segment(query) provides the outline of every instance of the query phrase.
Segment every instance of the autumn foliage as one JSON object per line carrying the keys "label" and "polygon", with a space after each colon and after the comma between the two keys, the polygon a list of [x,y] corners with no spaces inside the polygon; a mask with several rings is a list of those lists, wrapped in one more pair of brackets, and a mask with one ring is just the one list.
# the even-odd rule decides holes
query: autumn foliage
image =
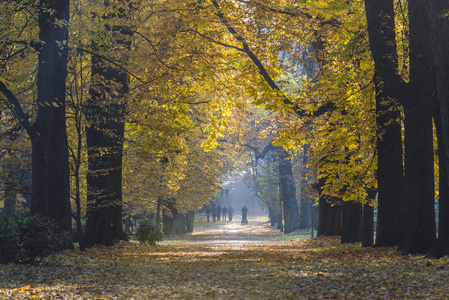
{"label": "autumn foliage", "polygon": [[443,299],[449,292],[446,283],[448,279],[448,258],[436,260],[410,255],[401,255],[393,248],[361,248],[359,244],[341,245],[336,237],[311,238],[295,235],[280,237],[279,233],[265,223],[266,219],[250,219],[249,225],[243,227],[235,222],[226,224],[217,222],[212,225],[202,225],[191,235],[183,239],[170,239],[155,247],[123,242],[112,247],[96,246],[84,252],[69,250],[59,254],[45,265],[36,266],[14,265],[0,266],[0,297],[21,299],[40,298],[103,299],[109,298],[124,299],[169,299],[173,298],[190,299],[354,299],[383,299],[400,298]]}
{"label": "autumn foliage", "polygon": [[[0,181],[3,209],[8,216],[28,210],[54,219],[62,230],[69,230],[72,218],[76,224],[80,251],[98,244],[111,246],[126,238],[124,230],[133,230],[141,219],[152,219],[168,235],[193,231],[194,213],[220,198],[219,193],[232,172],[245,174],[250,191],[270,212],[271,223],[287,234],[301,228],[311,228],[323,236],[336,235],[345,243],[364,241],[364,246],[396,246],[405,254],[419,253],[439,258],[449,254],[449,204],[447,102],[444,82],[446,65],[444,34],[448,13],[442,0],[436,5],[419,0],[315,0],[238,0],[153,0],[36,1],[12,0],[0,3],[0,103],[2,110],[0,122]],[[121,255],[122,247],[135,249],[127,244],[110,249]]]}

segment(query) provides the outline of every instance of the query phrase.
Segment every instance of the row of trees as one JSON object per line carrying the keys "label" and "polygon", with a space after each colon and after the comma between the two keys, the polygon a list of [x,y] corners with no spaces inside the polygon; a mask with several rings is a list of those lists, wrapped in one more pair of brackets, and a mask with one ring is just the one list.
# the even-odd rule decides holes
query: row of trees
{"label": "row of trees", "polygon": [[[297,5],[251,1],[241,3],[233,8],[248,15],[248,22],[235,20],[227,14],[221,12],[229,8],[212,0],[218,11],[217,15],[228,31],[241,46],[240,50],[257,68],[262,79],[260,84],[268,87],[256,102],[276,111],[280,119],[289,113],[301,117],[301,122],[286,118],[276,143],[290,149],[312,143],[316,163],[319,163],[320,219],[322,228],[328,220],[343,217],[334,224],[341,226],[342,241],[354,241],[360,239],[361,217],[351,221],[354,215],[362,216],[360,203],[365,204],[366,225],[372,217],[371,205],[374,200],[374,191],[378,187],[378,223],[376,244],[380,246],[399,246],[404,253],[429,253],[434,256],[446,255],[445,223],[447,194],[446,158],[443,135],[443,121],[438,104],[446,104],[447,98],[438,100],[439,88],[436,73],[447,68],[442,58],[434,57],[434,51],[442,57],[442,33],[447,21],[444,6],[428,5],[422,1],[370,1],[349,3],[337,1],[317,1],[313,3],[296,3]],[[309,41],[314,47],[313,56],[318,66],[319,73],[308,81],[298,96],[287,90],[273,78],[279,77],[264,63],[265,54],[255,53],[256,38],[276,36],[279,45],[283,45],[281,35],[294,36],[294,40]],[[435,197],[433,125],[435,129],[438,147],[439,193],[440,213],[438,243],[436,237],[434,201]],[[264,27],[251,36],[251,24],[271,24],[268,30]],[[321,229],[321,234],[331,234],[336,226],[330,226],[329,231]],[[332,205],[326,213],[324,209],[330,201]]]}
{"label": "row of trees", "polygon": [[[220,176],[229,165],[223,161],[224,153],[235,153],[234,145],[253,149],[256,161],[264,156],[266,143],[277,148],[281,199],[284,205],[285,232],[295,231],[302,223],[297,214],[297,191],[305,201],[306,179],[296,191],[290,156],[302,153],[304,168],[309,170],[319,192],[319,235],[342,234],[342,241],[359,241],[363,235],[368,246],[372,241],[372,205],[378,204],[376,245],[399,246],[404,253],[430,253],[437,257],[448,252],[447,193],[447,95],[444,85],[447,68],[444,33],[448,26],[443,1],[342,1],[171,1],[76,1],[15,1],[2,4],[2,42],[0,87],[7,110],[2,118],[5,141],[31,145],[32,175],[31,212],[50,216],[64,229],[71,227],[70,196],[74,201],[78,226],[84,213],[87,218],[87,246],[99,243],[110,245],[114,239],[124,238],[121,225],[124,194],[127,209],[146,208],[173,220],[209,200],[217,190]],[[265,143],[253,144],[244,125],[250,102],[271,112],[264,130],[256,133]],[[436,239],[434,166],[438,166],[439,231]],[[5,157],[25,157],[13,146]],[[3,163],[4,172],[15,164],[11,160]],[[434,164],[434,142],[439,150]]]}
{"label": "row of trees", "polygon": [[[49,216],[57,222],[61,230],[70,230],[72,216],[70,205],[72,199],[81,248],[99,243],[109,245],[116,239],[125,238],[122,228],[123,186],[128,195],[127,204],[128,211],[142,203],[142,191],[136,193],[135,171],[139,171],[140,191],[159,185],[159,193],[150,194],[142,210],[156,202],[157,216],[162,210],[166,216],[173,217],[170,207],[182,213],[200,206],[209,199],[218,188],[218,176],[222,170],[216,151],[210,151],[199,158],[200,145],[205,142],[207,127],[217,125],[208,121],[215,108],[207,108],[210,96],[199,95],[202,91],[195,92],[194,86],[202,84],[199,79],[193,82],[195,68],[205,68],[191,59],[191,55],[200,55],[195,45],[180,54],[167,52],[167,47],[184,28],[182,22],[168,26],[180,9],[167,15],[166,11],[172,3],[162,3],[149,6],[137,3],[119,1],[77,2],[70,6],[69,1],[13,1],[2,5],[3,31],[1,91],[5,97],[5,133],[18,132],[22,139],[31,141],[32,183],[30,213]],[[81,230],[81,218],[86,215],[86,241]],[[11,159],[21,150],[7,145]],[[124,149],[128,150],[126,172],[122,169]],[[188,33],[183,38],[189,40],[193,37]],[[193,193],[192,188],[200,189],[201,193]],[[21,127],[25,129],[28,136],[24,137]]]}

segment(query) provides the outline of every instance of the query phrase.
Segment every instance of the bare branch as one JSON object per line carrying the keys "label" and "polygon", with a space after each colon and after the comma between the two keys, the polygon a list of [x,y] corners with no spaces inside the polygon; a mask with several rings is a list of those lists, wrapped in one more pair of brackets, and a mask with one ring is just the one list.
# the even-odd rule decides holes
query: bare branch
{"label": "bare branch", "polygon": [[256,160],[263,159],[268,152],[281,149],[283,147],[278,146],[274,146],[271,142],[270,144],[267,144],[261,152],[255,147],[252,146],[248,144],[243,144],[242,146],[249,148],[255,152],[255,158]]}
{"label": "bare branch", "polygon": [[91,55],[93,55],[105,60],[117,67],[121,70],[128,74],[132,77],[143,83],[146,83],[136,75],[135,75],[125,68],[119,64],[110,59],[106,57],[93,52],[89,50],[82,48],[78,47],[74,49],[76,50],[87,53]]}
{"label": "bare branch", "polygon": [[[263,64],[259,59],[252,51],[247,43],[243,37],[237,33],[237,32],[229,23],[224,14],[220,12],[220,6],[216,0],[211,0],[212,3],[217,10],[216,14],[220,20],[226,27],[228,31],[232,34],[237,41],[241,42],[243,47],[243,51],[252,61],[258,68],[260,73],[272,90],[279,92],[281,98],[284,104],[291,106],[294,112],[299,116],[305,116],[310,115],[306,110],[302,109],[296,104],[291,101],[281,90],[280,88],[272,78]],[[319,116],[331,110],[335,107],[334,103],[329,102],[324,104],[315,111],[312,115],[315,116]]]}
{"label": "bare branch", "polygon": [[1,92],[5,95],[7,99],[6,103],[8,107],[16,118],[25,129],[30,137],[34,139],[35,137],[35,132],[32,124],[30,123],[27,115],[23,110],[18,100],[15,96],[5,85],[1,80],[0,83],[0,92]]}
{"label": "bare branch", "polygon": [[244,52],[244,49],[231,45],[217,41],[216,41],[210,37],[207,36],[198,32],[199,31],[194,31],[194,32],[202,37],[207,39],[211,41],[211,42],[227,48],[231,48],[236,50],[240,52]]}

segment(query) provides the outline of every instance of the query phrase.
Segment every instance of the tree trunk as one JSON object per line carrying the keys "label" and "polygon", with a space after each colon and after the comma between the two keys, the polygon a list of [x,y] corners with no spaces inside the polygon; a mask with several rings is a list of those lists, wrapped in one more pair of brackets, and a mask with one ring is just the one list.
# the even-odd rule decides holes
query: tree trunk
{"label": "tree trunk", "polygon": [[187,213],[186,228],[187,226],[186,231],[188,233],[192,233],[194,229],[194,222],[195,212],[196,211],[192,210]]}
{"label": "tree trunk", "polygon": [[277,217],[273,209],[269,206],[268,207],[269,214],[270,224],[271,226],[275,226],[277,221],[276,218]]}
{"label": "tree trunk", "polygon": [[317,232],[317,236],[333,236],[341,234],[341,201],[334,197],[328,197],[322,193],[322,188],[325,182],[325,178],[320,178],[317,183],[315,187],[319,194],[318,217]]}
{"label": "tree trunk", "polygon": [[312,214],[311,209],[312,211],[312,205],[310,200],[308,199],[301,199],[300,202],[300,207],[299,224],[298,229],[303,229],[310,228],[312,223],[311,216]]}
{"label": "tree trunk", "polygon": [[[86,117],[88,124],[86,131],[86,138],[88,151],[87,200],[88,201],[86,231],[86,244],[89,248],[95,244],[112,245],[114,240],[127,239],[122,229],[122,168],[124,129],[126,110],[126,96],[129,90],[129,76],[124,70],[117,67],[98,55],[92,55],[92,83],[89,91],[90,97],[87,107]],[[116,51],[123,49],[130,50],[131,29],[123,26],[113,26],[105,25],[106,30],[110,32],[118,45]],[[121,19],[126,18],[126,11],[119,7],[117,14],[107,14],[104,19],[111,19],[115,17]],[[97,54],[103,50],[107,51],[104,45],[92,42],[93,48]],[[106,7],[114,6],[105,2]],[[126,61],[121,61],[120,64],[126,64]]]}
{"label": "tree trunk", "polygon": [[283,205],[281,195],[281,183],[279,180],[279,209],[277,217],[277,228],[280,232],[284,232],[284,228],[283,215]]}
{"label": "tree trunk", "polygon": [[80,184],[80,170],[82,147],[82,136],[80,131],[80,127],[78,127],[78,136],[77,155],[75,163],[74,173],[73,175],[75,179],[75,198],[76,210],[75,219],[77,231],[77,238],[79,245],[79,251],[85,251],[85,241],[84,230],[82,226],[81,217],[81,207]]}
{"label": "tree trunk", "polygon": [[361,236],[362,214],[362,204],[354,202],[345,202],[342,206],[342,222],[341,239],[341,243],[353,243],[361,241]]}
{"label": "tree trunk", "polygon": [[449,254],[448,249],[446,251],[446,246],[449,246],[449,244],[445,244],[448,238],[449,232],[449,220],[447,217],[449,213],[449,191],[447,166],[445,162],[446,156],[446,150],[444,146],[443,133],[443,126],[438,101],[436,106],[433,111],[433,117],[436,131],[438,148],[439,170],[439,211],[437,231],[438,237],[436,245],[429,254],[430,257],[439,258],[445,255]]}
{"label": "tree trunk", "polygon": [[[65,92],[67,71],[68,35],[69,7],[69,0],[41,0],[39,6],[39,23],[41,47],[39,54],[39,66],[37,78],[37,106],[38,110],[34,130],[35,134],[32,138],[32,190],[31,213],[47,216],[56,221],[60,230],[71,230],[71,214],[70,199],[68,147],[65,120]],[[59,25],[54,25],[57,19]]]}
{"label": "tree trunk", "polygon": [[[443,194],[442,183],[443,177],[446,176],[446,188],[449,184],[449,178],[447,174],[447,170],[449,170],[449,74],[449,41],[447,38],[449,35],[449,20],[446,13],[449,9],[449,1],[439,0],[434,1],[426,1],[428,10],[431,32],[431,42],[436,70],[437,89],[440,107],[441,119],[441,136],[438,143],[440,162],[440,177],[439,220],[438,245],[437,250],[432,253],[433,256],[438,257],[445,255],[449,255],[449,196],[447,190]],[[438,135],[439,132],[436,117],[434,117]],[[446,175],[441,174],[441,170],[445,170]]]}
{"label": "tree trunk", "polygon": [[434,171],[432,111],[432,99],[435,94],[436,82],[433,59],[429,36],[430,31],[425,2],[420,0],[409,0],[410,39],[410,80],[409,84],[410,94],[404,99],[403,104],[405,117],[404,132],[405,158],[404,162],[405,168],[405,180],[406,184],[405,191],[406,202],[405,206],[406,212],[406,228],[405,239],[399,248],[405,253],[428,253],[434,245],[436,237],[435,226],[434,197]]}
{"label": "tree trunk", "polygon": [[282,212],[278,213],[276,220],[277,220],[277,228],[280,232],[284,232],[283,217],[282,213],[280,213]]}
{"label": "tree trunk", "polygon": [[279,167],[280,187],[280,191],[281,199],[283,204],[284,222],[284,233],[287,234],[293,232],[298,229],[299,218],[297,202],[296,195],[296,189],[293,177],[292,166],[291,162],[288,158],[288,154],[284,148],[279,155]]}
{"label": "tree trunk", "polygon": [[395,36],[395,24],[393,0],[365,0],[369,39],[371,51],[375,62],[375,73],[374,78],[376,93],[377,148],[378,152],[378,167],[377,171],[378,189],[378,216],[376,246],[396,246],[400,244],[402,236],[401,210],[404,194],[402,146],[399,106],[397,99],[398,95],[402,93],[402,80],[398,74],[398,61]]}
{"label": "tree trunk", "polygon": [[[105,245],[112,245],[113,239],[124,239],[121,222],[122,214],[122,157],[124,129],[124,122],[122,114],[124,113],[124,107],[121,105],[107,104],[108,109],[101,110],[101,103],[104,103],[101,98],[93,96],[92,99],[98,107],[91,111],[97,111],[96,115],[97,119],[88,126],[86,133],[88,152],[88,171],[87,180],[88,188],[87,199],[88,203],[87,212],[86,237],[88,247],[98,243]],[[95,74],[97,70],[93,70],[91,74]],[[95,91],[91,93],[95,96]]]}
{"label": "tree trunk", "polygon": [[[397,121],[400,117],[399,108],[395,105],[394,111],[390,110],[391,106],[383,104],[387,96],[380,92],[376,96],[376,109],[377,115],[376,120],[378,128],[377,133],[377,140],[378,162],[377,172],[378,190],[378,208],[377,229],[376,246],[397,246],[401,243],[403,229],[402,206],[404,202],[404,188],[401,125]],[[375,86],[379,89],[379,83]]]}
{"label": "tree trunk", "polygon": [[156,213],[155,219],[155,223],[158,225],[160,225],[161,208],[162,203],[163,199],[162,195],[161,197],[160,195],[157,200]]}
{"label": "tree trunk", "polygon": [[163,211],[163,231],[165,236],[176,235],[185,235],[186,231],[186,217],[178,212],[178,210],[174,207],[174,203],[171,202],[167,204],[167,211]]}
{"label": "tree trunk", "polygon": [[298,229],[305,229],[311,227],[312,219],[311,220],[312,212],[312,201],[306,197],[305,192],[306,186],[310,183],[306,179],[308,160],[308,154],[309,146],[307,143],[303,148],[303,157],[301,177],[300,194],[300,206],[299,225]]}
{"label": "tree trunk", "polygon": [[326,199],[320,197],[319,204],[318,219],[318,223],[317,236],[336,236],[341,235],[341,207],[339,204],[333,205],[329,203]]}
{"label": "tree trunk", "polygon": [[14,174],[11,172],[14,170],[12,170],[9,165],[7,172],[6,180],[5,178],[3,185],[4,187],[4,205],[3,210],[2,210],[5,215],[5,216],[10,217],[14,216],[16,213],[16,190],[15,185]]}
{"label": "tree trunk", "polygon": [[31,163],[28,170],[28,168],[22,171],[20,175],[18,181],[19,186],[20,184],[21,194],[25,200],[24,208],[25,208],[29,209],[31,205],[31,184],[32,178]]}
{"label": "tree trunk", "polygon": [[[363,207],[363,213],[362,236],[362,247],[372,247],[374,242],[374,207],[369,205],[370,204],[364,204]],[[375,198],[377,194],[377,190],[373,189],[369,189],[371,190],[368,190],[368,199],[371,200],[375,200]]]}

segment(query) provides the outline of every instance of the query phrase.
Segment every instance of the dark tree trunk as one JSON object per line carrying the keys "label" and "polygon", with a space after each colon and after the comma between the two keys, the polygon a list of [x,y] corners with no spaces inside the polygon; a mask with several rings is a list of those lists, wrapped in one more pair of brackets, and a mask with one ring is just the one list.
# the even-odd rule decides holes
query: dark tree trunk
{"label": "dark tree trunk", "polygon": [[[362,247],[372,247],[374,242],[374,207],[369,205],[370,204],[364,204],[363,207],[363,213],[362,236]],[[371,200],[375,200],[375,198],[377,194],[377,190],[373,189],[369,189],[371,190],[368,190],[368,199]]]}
{"label": "dark tree trunk", "polygon": [[312,204],[310,200],[308,199],[301,199],[300,202],[300,207],[299,224],[298,229],[304,229],[309,228],[311,227],[312,219],[311,221],[312,213]]}
{"label": "dark tree trunk", "polygon": [[381,104],[386,100],[385,96],[381,93],[376,95],[376,107],[377,115],[376,120],[378,128],[377,133],[378,168],[377,169],[378,193],[378,208],[377,229],[376,246],[397,246],[401,243],[403,229],[402,206],[404,202],[404,188],[403,165],[401,126],[397,121],[400,117],[399,108],[395,105],[394,111],[390,110],[391,106]]}
{"label": "dark tree trunk", "polygon": [[[439,228],[437,249],[431,255],[438,257],[445,255],[449,255],[449,196],[447,190],[447,184],[443,195],[442,183],[443,177],[446,176],[447,183],[449,186],[449,178],[446,171],[449,170],[449,78],[449,41],[447,37],[449,36],[449,20],[446,13],[449,9],[449,2],[444,0],[436,0],[434,1],[426,1],[427,5],[431,30],[431,42],[436,71],[437,86],[441,117],[441,131],[438,144],[440,161],[440,182],[439,215]],[[439,132],[436,117],[434,117],[437,128],[437,133]],[[446,174],[441,174],[442,169],[445,169]],[[440,140],[444,140],[444,145]]]}
{"label": "dark tree trunk", "polygon": [[84,252],[85,248],[85,238],[81,220],[81,207],[80,184],[80,169],[82,150],[82,135],[80,131],[81,127],[78,125],[78,142],[77,155],[75,163],[74,173],[73,175],[75,179],[75,195],[76,213],[74,218],[76,223],[77,233],[77,238],[79,245],[79,250]]}
{"label": "dark tree trunk", "polygon": [[410,92],[402,102],[405,116],[404,133],[405,157],[404,163],[405,167],[405,180],[406,184],[405,191],[406,202],[404,206],[406,210],[406,228],[405,239],[399,248],[405,253],[428,253],[434,245],[436,237],[435,226],[434,197],[434,168],[432,118],[432,98],[436,95],[435,86],[436,82],[433,59],[429,36],[430,30],[425,2],[420,0],[409,0],[410,38],[410,79],[409,86]]}
{"label": "dark tree trunk", "polygon": [[185,235],[186,231],[186,217],[178,212],[178,210],[174,207],[174,203],[171,202],[167,204],[167,211],[163,211],[163,231],[165,236],[176,235]]}
{"label": "dark tree trunk", "polygon": [[311,233],[313,238],[314,233],[314,229],[315,230],[318,223],[318,214],[317,207],[314,202],[312,205],[311,214]]}
{"label": "dark tree trunk", "polygon": [[195,212],[196,211],[192,210],[188,212],[186,222],[186,232],[188,233],[192,233],[194,229],[194,222]]}
{"label": "dark tree trunk", "polygon": [[8,170],[8,174],[4,183],[3,182],[4,188],[4,205],[3,210],[2,210],[5,215],[5,216],[10,217],[14,216],[16,213],[16,190],[15,185],[14,174],[10,173],[14,170],[9,169],[11,170]]}
{"label": "dark tree trunk", "polygon": [[[7,164],[2,166],[2,170],[5,174],[3,178],[1,178],[1,184],[3,188],[3,193],[4,205],[2,211],[6,217],[10,217],[14,216],[17,210],[16,205],[17,205],[16,200],[16,195],[18,191],[19,187],[17,180],[19,175],[19,168],[14,166],[13,164]],[[17,138],[11,135],[8,140],[12,142]]]}
{"label": "dark tree trunk", "polygon": [[[98,55],[92,55],[92,83],[89,91],[90,97],[87,107],[86,117],[88,124],[86,131],[86,137],[88,152],[88,168],[87,183],[88,187],[87,202],[86,245],[89,247],[95,244],[112,245],[114,240],[126,239],[122,226],[122,167],[124,128],[126,112],[126,98],[129,88],[129,76],[125,71],[112,64]],[[106,30],[110,32],[118,45],[116,51],[123,49],[130,50],[130,28],[123,26],[113,26],[105,25]],[[116,14],[108,14],[102,17],[106,20],[115,18],[120,19],[126,19],[126,12],[121,7]],[[93,48],[96,53],[101,53],[102,50],[107,51],[106,47],[100,43],[92,42]],[[118,63],[124,65],[127,61],[118,61]],[[107,8],[113,5],[105,2]]]}
{"label": "dark tree trunk", "polygon": [[283,216],[282,213],[279,213],[277,216],[276,221],[277,219],[277,228],[280,232],[284,232],[283,220]]}
{"label": "dark tree trunk", "polygon": [[363,207],[363,211],[362,242],[362,247],[372,247],[374,242],[374,228],[373,224],[374,218],[374,207],[366,204]]}
{"label": "dark tree trunk", "polygon": [[269,216],[271,226],[275,226],[276,224],[276,220],[277,222],[276,217],[277,217],[273,210],[270,206],[268,206]]}
{"label": "dark tree trunk", "polygon": [[317,236],[336,236],[341,235],[341,205],[338,204],[334,205],[330,204],[327,199],[320,197],[319,203],[318,216],[318,221]]}
{"label": "dark tree trunk", "polygon": [[[101,97],[101,94],[97,94],[100,83],[95,82],[95,91],[91,91],[93,105],[90,107],[92,114],[92,120],[86,131],[87,144],[88,150],[88,173],[87,178],[88,190],[87,199],[88,203],[87,212],[86,237],[88,247],[95,244],[112,245],[114,239],[123,239],[124,235],[122,231],[122,157],[124,129],[124,104],[118,103],[105,103]],[[115,72],[107,73],[105,77],[111,76],[110,81],[114,80],[115,75],[119,75]],[[93,67],[92,74],[95,75],[99,70]]]}
{"label": "dark tree trunk", "polygon": [[315,186],[315,187],[319,194],[319,198],[318,213],[317,236],[333,236],[341,234],[341,201],[334,197],[328,197],[321,192],[325,182],[325,178],[320,178]]}
{"label": "dark tree trunk", "polygon": [[[81,114],[76,114],[75,119],[76,128],[77,134],[77,145],[76,154],[72,152],[72,156],[74,164],[73,173],[75,184],[75,197],[76,213],[74,217],[76,223],[77,233],[77,238],[79,245],[79,250],[84,252],[86,247],[85,242],[85,234],[84,229],[82,225],[81,218],[81,186],[80,170],[83,152],[83,138],[82,125]],[[80,109],[80,107],[77,108]]]}
{"label": "dark tree trunk", "polygon": [[303,157],[301,177],[300,194],[300,206],[299,225],[298,229],[303,229],[310,228],[312,223],[312,201],[306,197],[305,192],[306,186],[310,183],[306,179],[307,170],[307,166],[309,162],[308,156],[309,144],[305,144],[303,150]]}
{"label": "dark tree trunk", "polygon": [[[39,6],[39,23],[41,47],[39,54],[39,66],[37,78],[37,88],[38,92],[37,103],[38,110],[34,129],[35,135],[31,137],[32,147],[32,190],[31,213],[45,215],[56,221],[59,226],[60,230],[71,230],[71,216],[70,197],[68,148],[65,119],[65,82],[67,74],[68,33],[69,9],[69,0],[41,0]],[[54,25],[57,19],[59,25]]]}
{"label": "dark tree trunk", "polygon": [[400,244],[402,235],[401,210],[404,194],[402,145],[399,106],[397,98],[401,93],[402,87],[402,80],[398,74],[398,62],[395,35],[395,24],[393,0],[365,0],[370,46],[375,64],[375,73],[374,78],[376,93],[376,109],[378,164],[377,176],[378,184],[378,216],[376,246],[396,246]]}
{"label": "dark tree trunk", "polygon": [[156,210],[155,223],[159,225],[160,225],[161,208],[162,203],[163,199],[163,197],[161,196],[159,196],[157,202]]}
{"label": "dark tree trunk", "polygon": [[281,199],[283,204],[284,224],[284,233],[287,234],[293,232],[298,229],[299,218],[297,202],[296,195],[296,189],[293,177],[292,166],[291,162],[288,158],[287,152],[283,148],[279,155],[279,167],[280,187],[280,191]]}
{"label": "dark tree trunk", "polygon": [[28,208],[29,209],[31,205],[31,189],[32,173],[31,169],[26,169],[22,171],[18,180],[18,184],[20,185],[21,193],[25,200],[24,208]]}
{"label": "dark tree trunk", "polygon": [[281,183],[279,180],[279,209],[277,217],[277,229],[281,232],[285,231],[284,230],[283,217],[283,205],[281,195]]}
{"label": "dark tree trunk", "polygon": [[446,156],[446,150],[444,146],[443,133],[443,126],[438,101],[436,106],[433,111],[433,117],[436,130],[438,147],[439,169],[439,204],[438,229],[438,237],[435,248],[430,252],[429,256],[436,258],[449,254],[449,248],[446,248],[449,244],[447,244],[449,237],[449,220],[447,216],[449,215],[449,191],[447,166],[445,162]]}
{"label": "dark tree trunk", "polygon": [[354,202],[344,202],[342,206],[342,218],[341,241],[343,243],[353,243],[361,241],[361,236],[362,214],[362,204]]}

